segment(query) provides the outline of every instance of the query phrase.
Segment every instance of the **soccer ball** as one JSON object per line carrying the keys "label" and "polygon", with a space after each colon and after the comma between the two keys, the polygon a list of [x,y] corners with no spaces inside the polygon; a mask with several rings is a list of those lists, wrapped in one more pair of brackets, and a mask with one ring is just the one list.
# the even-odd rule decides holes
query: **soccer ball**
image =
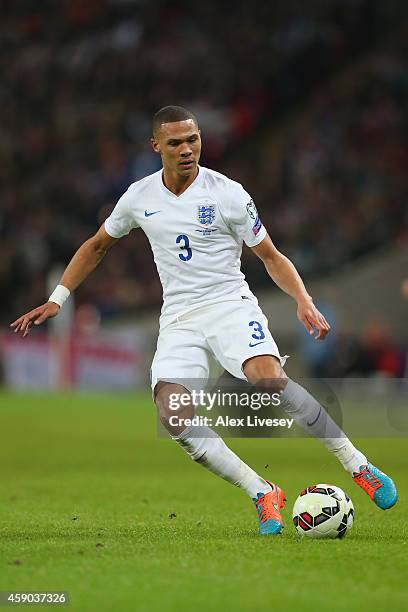
{"label": "soccer ball", "polygon": [[318,484],[304,489],[299,495],[294,505],[292,514],[294,525],[299,535],[311,538],[343,538],[352,527],[354,518],[354,507],[352,502],[342,489],[336,486],[327,484]]}

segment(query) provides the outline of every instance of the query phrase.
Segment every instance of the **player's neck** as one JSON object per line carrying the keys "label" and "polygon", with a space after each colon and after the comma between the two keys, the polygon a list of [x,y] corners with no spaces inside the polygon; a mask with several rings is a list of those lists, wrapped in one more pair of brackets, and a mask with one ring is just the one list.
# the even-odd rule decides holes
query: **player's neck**
{"label": "player's neck", "polygon": [[199,168],[197,166],[196,172],[189,176],[184,177],[177,174],[173,174],[164,168],[163,169],[162,179],[164,184],[167,189],[177,196],[180,196],[194,181],[196,179],[199,172]]}

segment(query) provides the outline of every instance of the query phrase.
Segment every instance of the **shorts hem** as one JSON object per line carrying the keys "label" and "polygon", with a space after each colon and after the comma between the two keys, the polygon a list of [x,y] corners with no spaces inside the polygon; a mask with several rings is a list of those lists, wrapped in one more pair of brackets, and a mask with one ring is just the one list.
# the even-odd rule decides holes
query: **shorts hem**
{"label": "shorts hem", "polygon": [[243,359],[241,363],[241,371],[246,381],[248,379],[247,378],[244,373],[243,368],[244,365],[249,359],[260,356],[272,356],[278,359],[280,362],[281,368],[285,366],[287,359],[291,356],[287,355],[281,356],[280,353],[270,351],[262,352],[261,352],[254,354],[253,353],[249,356]]}

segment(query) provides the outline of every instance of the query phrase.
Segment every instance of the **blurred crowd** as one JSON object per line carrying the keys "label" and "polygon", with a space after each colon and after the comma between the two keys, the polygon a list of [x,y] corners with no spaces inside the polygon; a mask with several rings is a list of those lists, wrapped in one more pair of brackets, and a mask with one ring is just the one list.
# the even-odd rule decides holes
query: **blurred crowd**
{"label": "blurred crowd", "polygon": [[383,244],[405,242],[408,237],[408,184],[406,178],[408,163],[408,79],[404,57],[408,49],[408,39],[397,49],[376,52],[346,78],[339,79],[313,96],[307,111],[294,129],[288,128],[282,148],[274,161],[274,181],[260,183],[264,186],[263,201],[272,203],[264,212],[264,217],[277,243],[284,245],[285,251],[303,273],[323,273],[335,270],[359,256]]}
{"label": "blurred crowd", "polygon": [[[257,202],[263,218],[280,248],[290,255],[303,274],[330,271],[383,242],[405,239],[407,220],[404,206],[408,194],[405,180],[408,82],[402,60],[407,47],[400,29],[406,9],[403,0],[392,0],[386,3],[363,0],[318,0],[306,6],[300,1],[257,4],[246,1],[183,3],[177,0],[0,0],[2,19],[0,31],[1,103],[0,171],[2,194],[0,217],[0,289],[3,296],[1,319],[5,322],[43,301],[47,294],[46,275],[53,264],[67,264],[75,249],[97,229],[130,183],[160,167],[159,159],[149,149],[151,115],[165,104],[183,104],[197,113],[204,137],[204,163],[244,183]],[[77,292],[78,302],[93,301],[104,318],[159,307],[162,294],[147,241],[140,232],[120,241],[87,284]],[[335,81],[337,72],[371,53],[363,68],[345,83]],[[254,288],[268,281],[261,267],[248,257],[245,264]],[[270,157],[270,129],[285,121],[287,136]],[[291,130],[289,118],[309,104],[309,108],[298,130]]]}
{"label": "blurred crowd", "polygon": [[310,376],[317,378],[369,377],[398,378],[408,377],[408,346],[394,335],[386,321],[381,316],[370,316],[360,334],[355,334],[340,324],[326,339],[324,343],[317,343],[303,333],[299,334],[297,347]]}

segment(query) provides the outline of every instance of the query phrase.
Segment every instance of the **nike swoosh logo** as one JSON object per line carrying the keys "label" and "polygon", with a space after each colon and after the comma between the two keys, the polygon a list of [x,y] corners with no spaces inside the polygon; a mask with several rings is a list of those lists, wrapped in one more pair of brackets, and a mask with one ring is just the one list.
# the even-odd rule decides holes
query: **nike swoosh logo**
{"label": "nike swoosh logo", "polygon": [[158,210],[160,211],[155,211],[149,212],[146,210],[145,210],[144,214],[146,218],[156,214],[162,211]]}
{"label": "nike swoosh logo", "polygon": [[321,412],[321,407],[320,407],[317,415],[315,419],[311,422],[309,423],[308,421],[307,424],[308,426],[312,426],[316,423],[320,416]]}
{"label": "nike swoosh logo", "polygon": [[254,343],[249,343],[249,347],[251,347],[251,348],[256,346],[258,345],[266,342],[266,340],[265,340],[263,341],[262,341]]}

